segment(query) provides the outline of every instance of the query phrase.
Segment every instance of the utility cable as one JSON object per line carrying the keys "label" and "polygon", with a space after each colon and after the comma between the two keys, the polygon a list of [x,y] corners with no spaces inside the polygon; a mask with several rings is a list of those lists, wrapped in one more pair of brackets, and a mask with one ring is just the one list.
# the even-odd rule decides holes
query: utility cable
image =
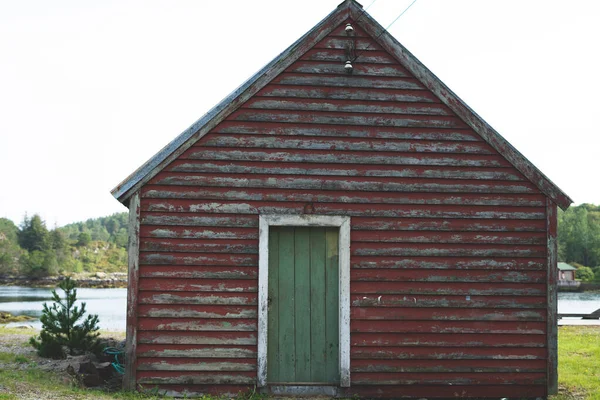
{"label": "utility cable", "polygon": [[[403,16],[417,1],[418,0],[413,0],[411,4],[404,9],[390,24],[377,35],[376,39],[378,39],[383,33],[388,31],[391,26]],[[356,61],[365,51],[367,51],[373,42],[371,42],[367,47],[352,60],[352,62]]]}

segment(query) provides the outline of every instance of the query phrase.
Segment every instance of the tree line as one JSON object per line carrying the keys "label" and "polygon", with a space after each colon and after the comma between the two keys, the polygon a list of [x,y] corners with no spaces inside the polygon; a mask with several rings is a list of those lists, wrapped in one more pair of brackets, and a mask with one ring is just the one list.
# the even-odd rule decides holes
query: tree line
{"label": "tree line", "polygon": [[22,275],[30,277],[39,277],[84,272],[125,272],[127,267],[127,250],[128,234],[127,213],[118,213],[105,217],[97,218],[71,224],[59,228],[49,229],[39,215],[35,214],[30,217],[26,215],[18,226],[8,219],[0,217],[0,275]]}
{"label": "tree line", "polygon": [[[10,219],[0,218],[0,275],[23,275],[36,277],[77,272],[92,272],[101,271],[108,272],[127,271],[128,213],[118,213],[105,217],[97,218],[71,224],[59,228],[49,229],[39,215],[25,216],[18,227]],[[577,277],[583,280],[600,280],[600,205],[583,204],[571,207],[565,212],[558,210],[558,259],[578,268]]]}
{"label": "tree line", "polygon": [[558,255],[559,261],[567,262],[578,269],[576,273],[577,278],[586,281],[600,281],[600,205],[586,204],[582,204],[578,206],[572,206],[564,212],[559,211],[558,218]]}

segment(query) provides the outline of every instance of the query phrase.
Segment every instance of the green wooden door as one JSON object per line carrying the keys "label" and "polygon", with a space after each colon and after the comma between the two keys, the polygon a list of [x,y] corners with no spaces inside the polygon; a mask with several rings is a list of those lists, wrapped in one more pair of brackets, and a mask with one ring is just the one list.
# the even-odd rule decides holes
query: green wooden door
{"label": "green wooden door", "polygon": [[339,383],[339,301],[338,228],[288,227],[270,227],[269,237],[268,320],[267,377],[268,383],[308,383],[335,384]]}

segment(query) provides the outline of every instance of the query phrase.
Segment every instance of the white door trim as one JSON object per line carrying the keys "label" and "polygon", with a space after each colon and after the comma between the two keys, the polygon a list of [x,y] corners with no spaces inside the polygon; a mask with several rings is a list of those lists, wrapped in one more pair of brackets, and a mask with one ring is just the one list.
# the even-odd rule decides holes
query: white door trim
{"label": "white door trim", "polygon": [[339,227],[339,341],[340,387],[350,387],[350,217],[338,216],[303,215],[260,215],[259,220],[259,272],[258,305],[258,335],[257,386],[264,387],[267,383],[268,300],[268,286],[269,226],[306,226]]}

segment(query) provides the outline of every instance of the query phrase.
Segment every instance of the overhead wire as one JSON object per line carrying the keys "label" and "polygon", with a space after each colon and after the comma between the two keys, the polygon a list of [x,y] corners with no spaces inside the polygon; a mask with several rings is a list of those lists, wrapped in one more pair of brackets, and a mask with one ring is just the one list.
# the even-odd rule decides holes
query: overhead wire
{"label": "overhead wire", "polygon": [[[376,39],[378,39],[383,33],[388,31],[394,23],[398,21],[417,1],[418,0],[413,0],[392,22],[377,35]],[[368,46],[353,59],[352,62],[356,61],[365,51],[367,51],[373,42],[371,42]],[[363,15],[366,11],[366,8],[363,12]],[[376,0],[373,2],[374,3]]]}

